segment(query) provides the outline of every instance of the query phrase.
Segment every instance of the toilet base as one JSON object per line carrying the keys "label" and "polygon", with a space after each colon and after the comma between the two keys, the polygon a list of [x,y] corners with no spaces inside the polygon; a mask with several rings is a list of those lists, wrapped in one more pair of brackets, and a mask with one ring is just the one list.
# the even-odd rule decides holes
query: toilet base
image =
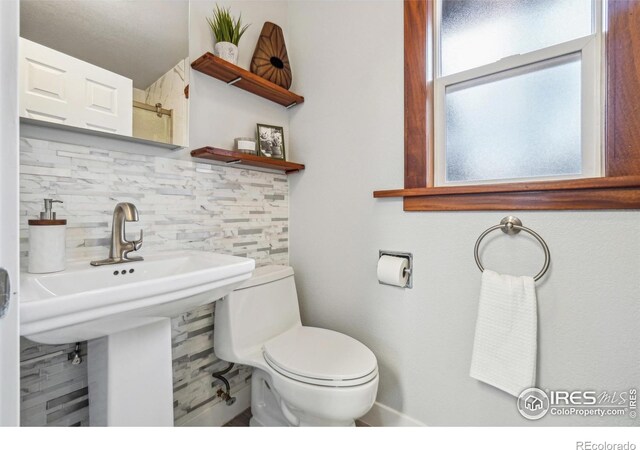
{"label": "toilet base", "polygon": [[278,427],[301,426],[333,426],[344,427],[355,426],[355,421],[333,421],[314,417],[310,417],[301,411],[292,411],[287,405],[283,403],[278,393],[273,387],[273,383],[269,374],[261,369],[254,368],[252,378],[251,405],[252,417],[250,421],[250,427]]}
{"label": "toilet base", "polygon": [[250,421],[250,426],[269,427],[293,426],[285,419],[280,407],[280,396],[271,388],[272,383],[268,374],[260,369],[254,368],[252,376],[251,397],[251,407],[252,417]]}

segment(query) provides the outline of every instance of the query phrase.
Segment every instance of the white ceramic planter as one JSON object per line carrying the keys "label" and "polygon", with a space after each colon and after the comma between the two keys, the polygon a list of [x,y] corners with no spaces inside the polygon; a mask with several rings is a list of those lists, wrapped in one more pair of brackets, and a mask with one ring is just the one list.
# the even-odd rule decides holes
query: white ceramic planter
{"label": "white ceramic planter", "polygon": [[237,65],[238,59],[238,47],[230,42],[217,42],[214,47],[214,51],[215,55],[233,64]]}

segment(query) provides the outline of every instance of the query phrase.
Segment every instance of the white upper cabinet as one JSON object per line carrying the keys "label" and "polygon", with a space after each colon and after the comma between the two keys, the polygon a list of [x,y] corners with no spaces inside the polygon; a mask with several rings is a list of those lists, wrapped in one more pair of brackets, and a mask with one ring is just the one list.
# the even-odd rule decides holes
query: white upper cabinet
{"label": "white upper cabinet", "polygon": [[132,136],[132,117],[133,87],[132,80],[21,37],[20,42],[20,115],[29,118],[128,136]]}

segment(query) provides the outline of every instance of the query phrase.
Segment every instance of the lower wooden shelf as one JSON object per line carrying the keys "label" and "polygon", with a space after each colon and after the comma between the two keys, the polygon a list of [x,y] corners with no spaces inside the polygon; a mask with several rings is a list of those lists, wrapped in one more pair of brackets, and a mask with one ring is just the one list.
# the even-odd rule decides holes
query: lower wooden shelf
{"label": "lower wooden shelf", "polygon": [[297,172],[305,169],[305,166],[302,164],[244,153],[227,150],[211,147],[204,147],[190,151],[192,157],[219,161],[229,164],[236,164],[278,170],[288,173]]}

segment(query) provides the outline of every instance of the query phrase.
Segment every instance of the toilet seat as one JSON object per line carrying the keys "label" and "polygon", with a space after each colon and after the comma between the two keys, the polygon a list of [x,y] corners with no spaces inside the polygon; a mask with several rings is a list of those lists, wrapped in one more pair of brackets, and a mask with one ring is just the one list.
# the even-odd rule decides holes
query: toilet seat
{"label": "toilet seat", "polygon": [[299,326],[280,335],[265,344],[263,350],[263,356],[268,365],[277,372],[286,377],[301,382],[312,385],[334,387],[350,387],[364,384],[374,379],[378,373],[376,356],[364,345],[358,341],[344,334],[330,330],[319,328]]}

